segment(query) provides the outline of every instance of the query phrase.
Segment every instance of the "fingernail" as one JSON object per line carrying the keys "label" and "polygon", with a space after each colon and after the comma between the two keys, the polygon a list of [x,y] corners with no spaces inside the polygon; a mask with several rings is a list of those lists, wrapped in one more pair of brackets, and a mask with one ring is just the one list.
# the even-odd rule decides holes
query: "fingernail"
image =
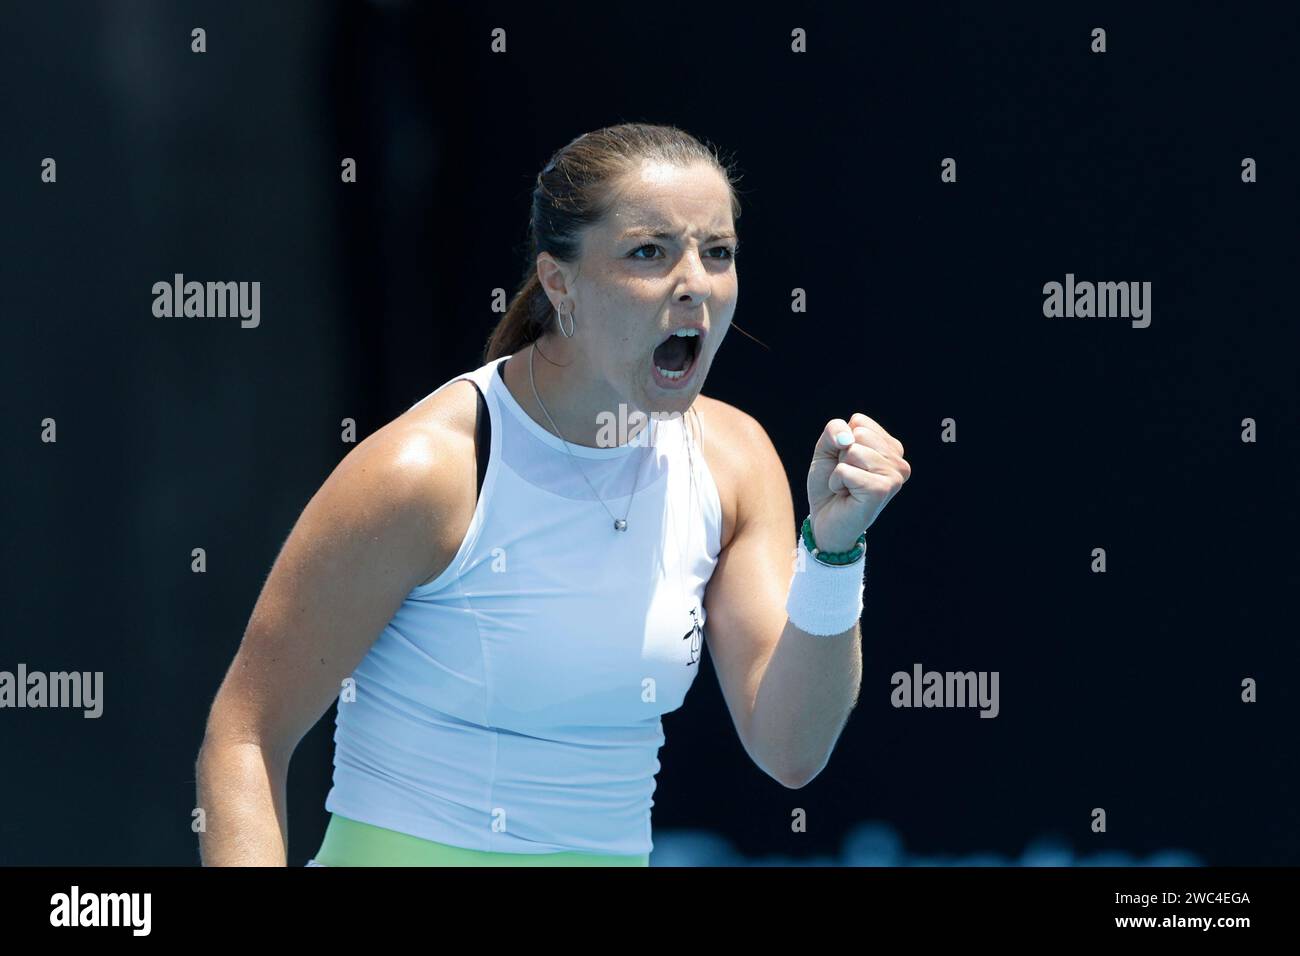
{"label": "fingernail", "polygon": [[839,445],[847,447],[853,443],[853,435],[849,432],[841,432],[835,435],[835,440]]}

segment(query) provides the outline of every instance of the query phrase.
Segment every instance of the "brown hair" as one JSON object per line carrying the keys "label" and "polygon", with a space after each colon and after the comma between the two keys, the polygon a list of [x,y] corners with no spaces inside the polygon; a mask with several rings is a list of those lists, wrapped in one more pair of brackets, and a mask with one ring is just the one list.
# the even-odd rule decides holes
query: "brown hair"
{"label": "brown hair", "polygon": [[536,256],[545,251],[561,262],[574,263],[580,258],[580,230],[603,219],[614,202],[613,183],[621,176],[639,167],[645,159],[682,166],[702,162],[710,164],[728,181],[734,220],[739,218],[741,211],[732,169],[721,161],[715,151],[687,132],[671,126],[631,123],[607,127],[581,135],[555,153],[538,176],[533,190],[528,233],[526,264],[522,282],[507,310],[489,337],[485,350],[484,362],[514,353],[541,337],[554,317],[552,306],[537,276]]}

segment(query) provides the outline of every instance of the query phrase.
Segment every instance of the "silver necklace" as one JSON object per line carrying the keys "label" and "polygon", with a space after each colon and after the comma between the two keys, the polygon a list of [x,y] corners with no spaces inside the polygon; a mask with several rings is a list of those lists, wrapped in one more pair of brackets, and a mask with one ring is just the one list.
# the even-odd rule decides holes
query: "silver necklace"
{"label": "silver necklace", "polygon": [[[530,348],[530,358],[529,362],[530,382],[536,401],[543,411],[554,430],[564,444],[571,460],[598,500],[614,522],[613,526],[615,531],[626,531],[628,524],[627,517],[630,513],[640,475],[641,467],[637,468],[632,494],[629,500],[627,513],[623,519],[617,518],[609,509],[588,478],[585,472],[577,463],[577,459],[569,448],[569,444],[556,425],[541,399],[536,388],[533,370],[533,356],[535,349],[535,342]],[[652,427],[648,421],[646,428]]]}

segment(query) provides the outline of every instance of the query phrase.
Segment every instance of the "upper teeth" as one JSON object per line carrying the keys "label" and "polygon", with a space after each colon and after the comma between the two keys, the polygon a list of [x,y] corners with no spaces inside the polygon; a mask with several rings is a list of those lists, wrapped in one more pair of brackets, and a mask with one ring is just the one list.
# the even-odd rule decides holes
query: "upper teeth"
{"label": "upper teeth", "polygon": [[687,328],[685,329],[680,329],[673,333],[674,336],[688,337],[689,336],[699,336],[699,329]]}

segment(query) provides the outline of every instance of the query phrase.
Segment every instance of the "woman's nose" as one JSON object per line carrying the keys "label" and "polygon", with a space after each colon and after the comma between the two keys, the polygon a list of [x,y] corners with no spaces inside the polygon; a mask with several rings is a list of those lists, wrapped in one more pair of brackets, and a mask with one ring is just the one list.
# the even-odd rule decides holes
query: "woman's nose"
{"label": "woman's nose", "polygon": [[684,281],[693,294],[707,294],[709,287],[707,270],[698,251],[688,251],[683,257],[683,268],[685,272]]}

